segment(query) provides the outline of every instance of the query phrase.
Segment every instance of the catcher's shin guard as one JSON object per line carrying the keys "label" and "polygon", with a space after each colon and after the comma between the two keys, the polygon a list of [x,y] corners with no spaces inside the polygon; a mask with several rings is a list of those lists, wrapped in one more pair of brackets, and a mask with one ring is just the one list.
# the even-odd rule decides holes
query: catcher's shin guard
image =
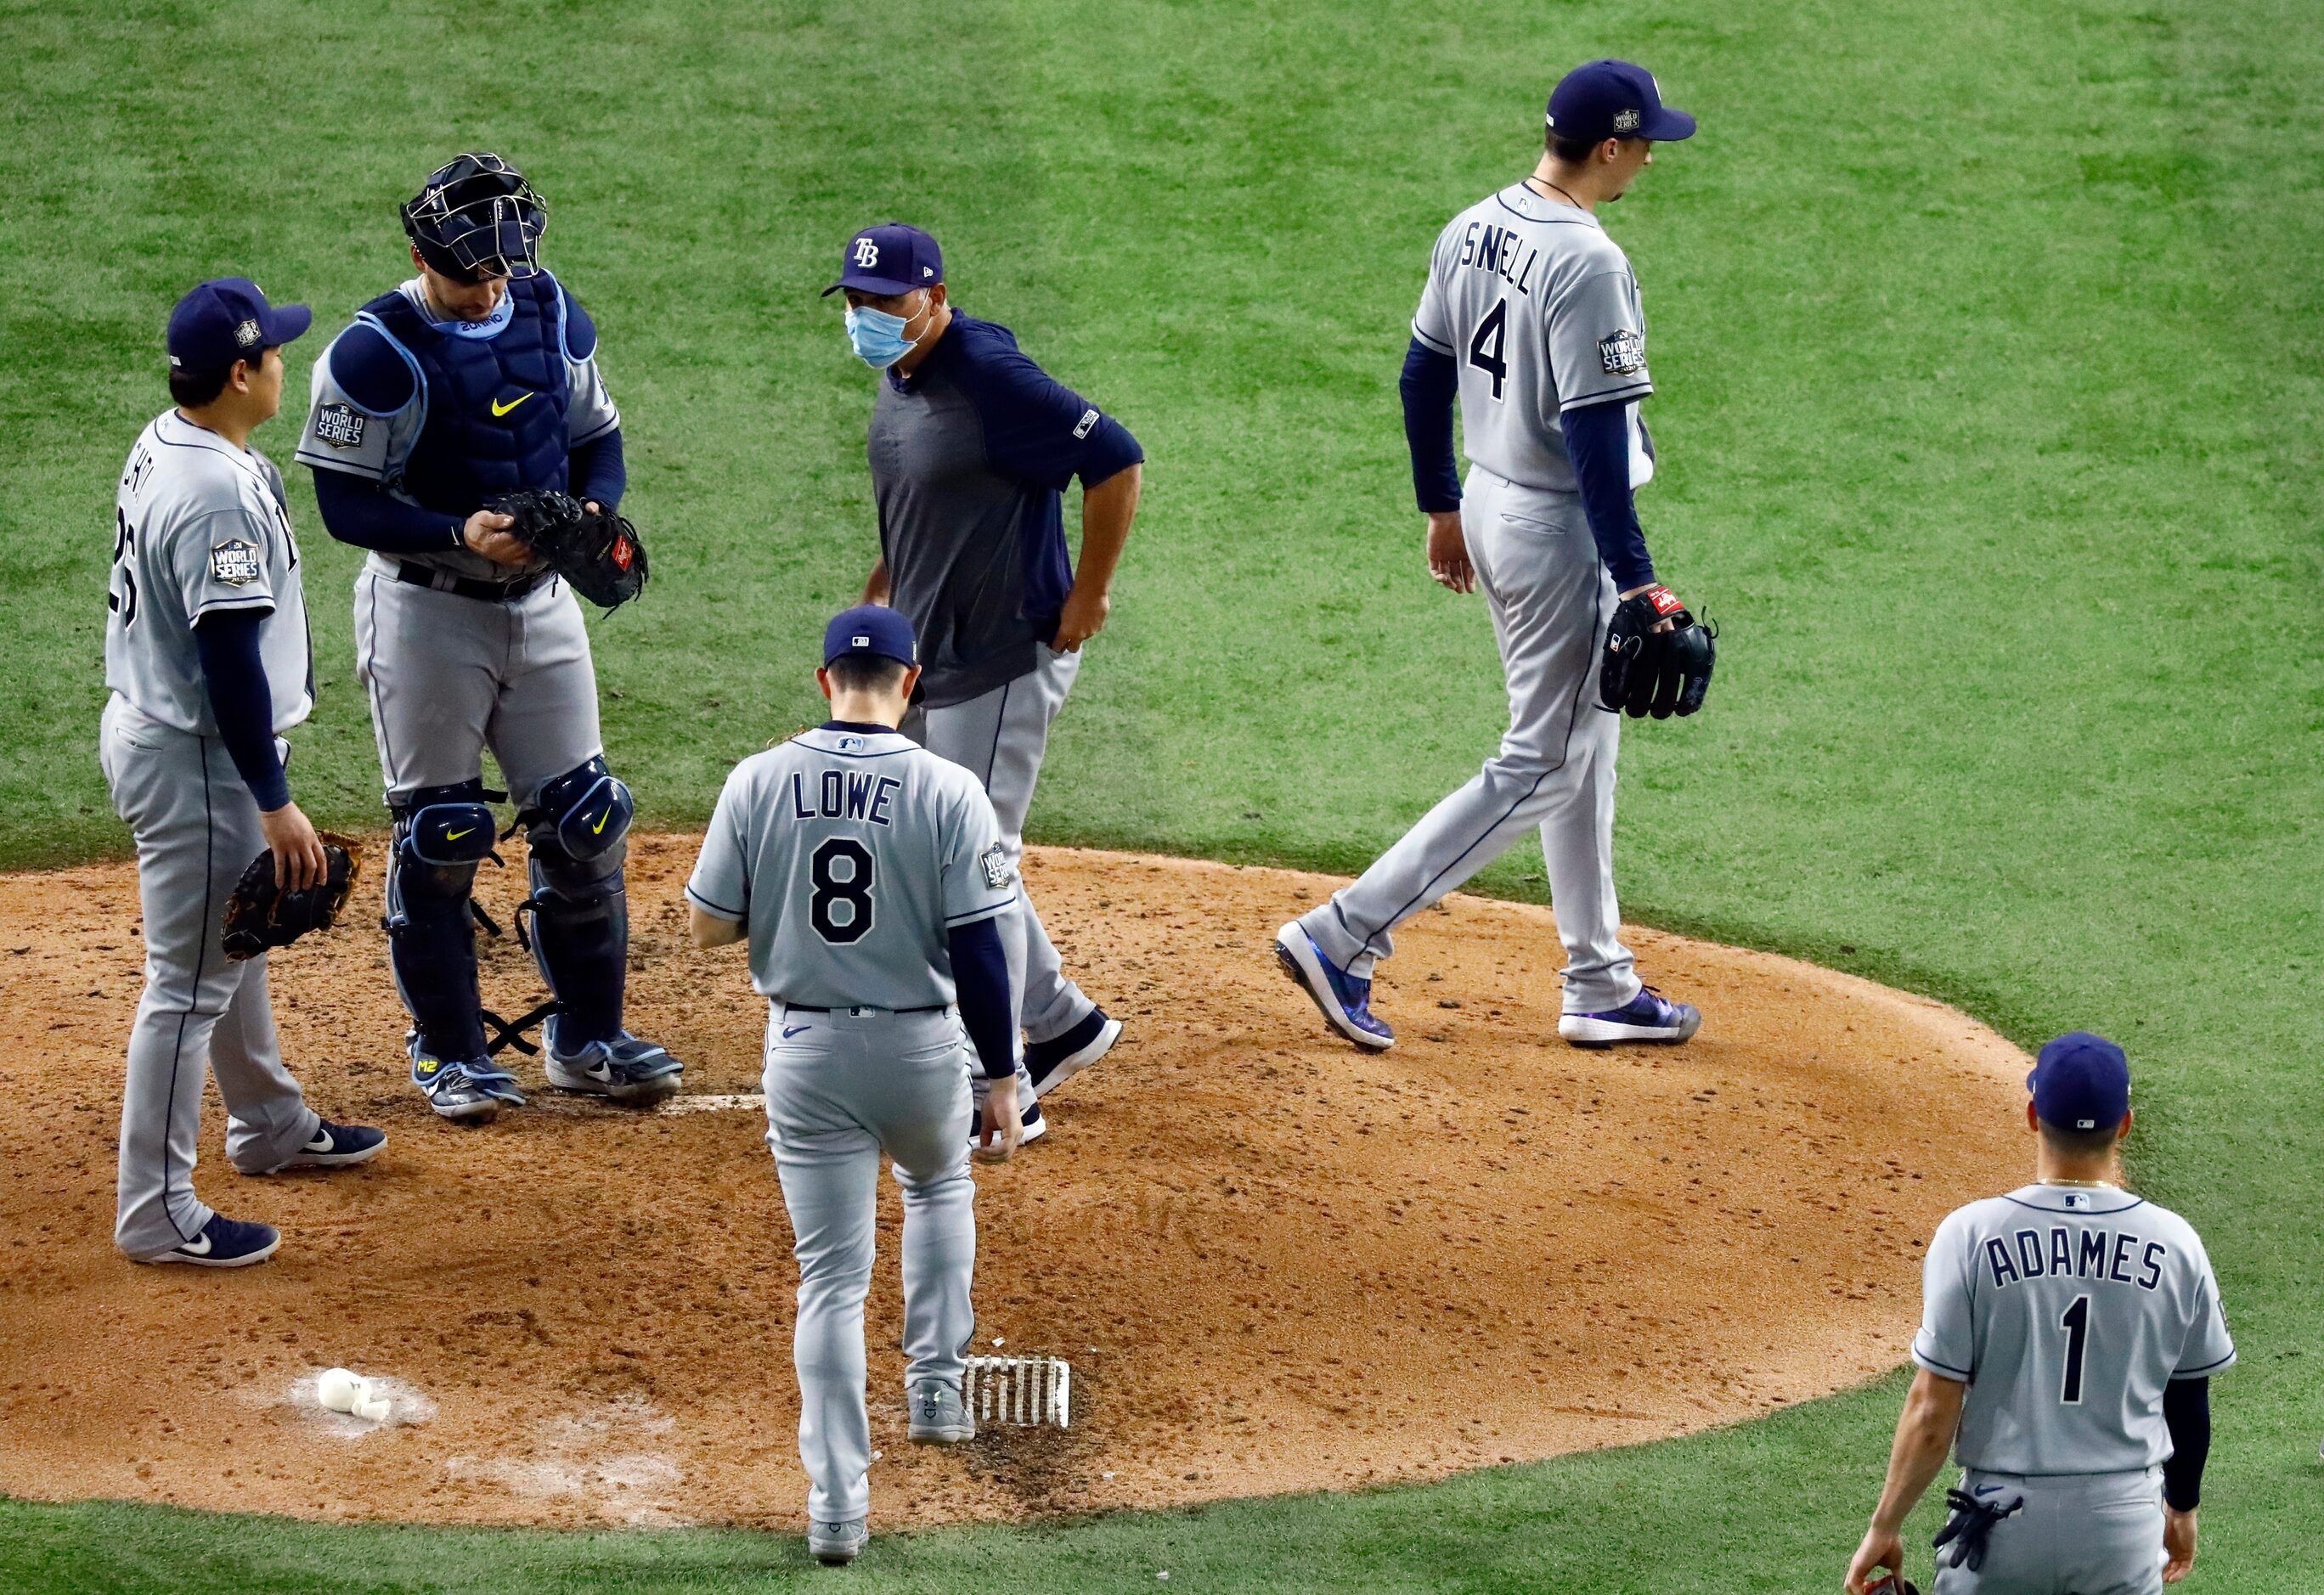
{"label": "catcher's shin guard", "polygon": [[480,780],[422,790],[396,808],[395,839],[390,853],[384,925],[390,938],[390,960],[398,993],[413,1019],[425,1051],[450,1061],[478,1058],[486,1055],[470,903],[474,880],[481,861],[493,855],[496,824]]}
{"label": "catcher's shin guard", "polygon": [[558,1002],[558,1045],[572,1049],[593,1040],[613,1040],[621,1034],[627,960],[628,920],[622,871],[634,806],[627,787],[613,776],[601,756],[545,785],[534,804],[520,816],[530,846],[531,946],[537,963]]}

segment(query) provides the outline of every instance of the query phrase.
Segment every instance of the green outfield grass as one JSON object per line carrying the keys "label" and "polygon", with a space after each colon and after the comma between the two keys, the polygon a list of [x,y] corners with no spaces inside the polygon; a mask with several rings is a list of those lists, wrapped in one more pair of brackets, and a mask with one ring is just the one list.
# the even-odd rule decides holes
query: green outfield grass
{"label": "green outfield grass", "polygon": [[[1720,678],[1704,715],[1628,734],[1619,862],[1633,917],[1812,958],[1957,1001],[2025,1044],[2076,1024],[2119,1036],[2142,1068],[2136,1177],[2207,1234],[2244,1355],[2214,1391],[2218,1430],[2195,1590],[2309,1590],[2324,1504],[2319,1065],[2324,1062],[2318,473],[2324,456],[2324,32],[2291,0],[1478,4],[787,4],[0,5],[0,866],[121,853],[94,759],[114,473],[162,394],[161,321],[191,281],[234,272],[315,305],[325,334],[404,272],[392,207],[437,160],[480,145],[520,161],[554,203],[549,260],[596,315],[657,577],[647,600],[595,626],[610,754],[656,825],[698,823],[733,760],[815,715],[807,673],[819,620],[853,595],[876,546],[861,448],[872,386],[817,293],[855,226],[899,216],[938,232],[959,304],[1015,327],[1032,354],[1126,420],[1148,450],[1148,496],[1114,610],[1059,731],[1033,821],[1037,838],[1356,870],[1492,747],[1501,697],[1483,611],[1425,579],[1393,383],[1434,229],[1532,161],[1544,93],[1563,66],[1607,52],[1641,59],[1703,124],[1607,217],[1646,285],[1664,472],[1641,505],[1664,577],[1724,622]],[[850,1587],[1213,1589],[1677,1591],[1833,1588],[1875,1496],[1899,1380],[1730,1431],[1403,1490],[879,1540]],[[708,1533],[562,1535],[332,1528],[131,1507],[0,1506],[0,1588],[33,1590],[763,1589],[807,1574],[792,1541]],[[348,643],[352,553],[325,539],[294,469],[324,695],[291,774],[318,819],[377,823],[377,774]],[[1521,849],[1480,886],[1541,897],[1539,853]],[[291,352],[296,404],[321,336]],[[257,438],[287,462],[294,419]]]}

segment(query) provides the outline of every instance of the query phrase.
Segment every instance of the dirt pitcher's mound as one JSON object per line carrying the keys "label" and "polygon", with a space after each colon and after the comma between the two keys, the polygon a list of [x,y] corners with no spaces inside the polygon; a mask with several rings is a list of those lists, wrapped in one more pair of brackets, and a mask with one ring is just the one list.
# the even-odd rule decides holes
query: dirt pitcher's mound
{"label": "dirt pitcher's mound", "polygon": [[[2019,1180],[2018,1053],[1953,1010],[1799,963],[1639,930],[1630,934],[1648,977],[1705,1009],[1703,1033],[1686,1048],[1578,1052],[1556,1039],[1558,948],[1545,911],[1461,897],[1412,925],[1378,995],[1400,1044],[1370,1056],[1331,1037],[1268,953],[1276,925],[1331,890],[1326,878],[1088,852],[1042,851],[1028,873],[1070,968],[1129,1028],[1114,1054],[1051,1098],[1055,1130],[1008,1166],[979,1169],[978,1349],[1068,1357],[1077,1405],[1067,1432],[998,1432],[955,1451],[905,1443],[891,1182],[872,1314],[875,1513],[885,1526],[1161,1503],[1403,1479],[1681,1433],[1844,1387],[1901,1361],[1915,1316],[1920,1250],[1943,1211]],[[122,1497],[318,1517],[504,1523],[798,1523],[789,1234],[762,1138],[752,1092],[765,1018],[735,948],[704,956],[684,946],[677,897],[693,841],[655,836],[633,858],[632,1024],[687,1060],[685,1110],[641,1116],[542,1093],[488,1129],[439,1122],[408,1083],[379,931],[377,849],[349,925],[275,960],[275,998],[287,1052],[322,1111],[388,1128],[387,1152],[361,1169],[250,1180],[226,1166],[213,1094],[198,1185],[222,1210],[286,1231],[273,1262],[235,1273],[131,1266],[110,1245],[121,1054],[142,975],[134,877],[124,866],[0,878],[0,1156],[7,1216],[0,1274],[0,1492],[44,1498]],[[332,1364],[392,1380],[393,1418],[376,1426],[319,1411],[313,1376]],[[540,992],[529,959],[504,941],[486,945],[487,1001],[514,1013]],[[506,924],[516,872],[486,871],[487,905]]]}

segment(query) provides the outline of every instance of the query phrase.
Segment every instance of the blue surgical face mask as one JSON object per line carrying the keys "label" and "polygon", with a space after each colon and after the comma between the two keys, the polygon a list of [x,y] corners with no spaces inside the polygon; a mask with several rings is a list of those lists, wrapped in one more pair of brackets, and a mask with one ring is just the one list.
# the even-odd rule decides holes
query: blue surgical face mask
{"label": "blue surgical face mask", "polygon": [[845,311],[844,322],[850,343],[857,355],[876,371],[890,368],[913,348],[915,340],[905,332],[913,318],[900,317],[866,306],[850,307]]}

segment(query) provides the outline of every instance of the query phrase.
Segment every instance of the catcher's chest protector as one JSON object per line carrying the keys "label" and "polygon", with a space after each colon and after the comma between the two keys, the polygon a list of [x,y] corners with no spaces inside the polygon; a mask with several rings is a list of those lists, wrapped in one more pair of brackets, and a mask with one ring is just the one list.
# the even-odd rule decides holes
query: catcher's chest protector
{"label": "catcher's chest protector", "polygon": [[466,516],[489,498],[528,487],[565,489],[567,479],[569,378],[563,348],[564,303],[554,279],[546,272],[508,283],[512,309],[508,322],[491,337],[468,337],[440,331],[428,323],[400,290],[373,300],[363,310],[411,355],[420,373],[427,419],[407,465],[402,488],[422,505],[447,514]]}

